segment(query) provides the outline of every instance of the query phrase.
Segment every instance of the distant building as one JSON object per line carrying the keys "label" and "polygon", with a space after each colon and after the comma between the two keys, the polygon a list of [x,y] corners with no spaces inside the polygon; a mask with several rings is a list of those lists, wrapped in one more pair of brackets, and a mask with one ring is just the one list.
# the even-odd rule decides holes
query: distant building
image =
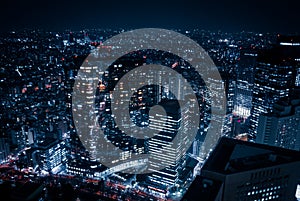
{"label": "distant building", "polygon": [[262,143],[281,147],[289,149],[300,150],[300,99],[295,99],[291,101],[282,101],[274,105],[273,113],[269,114],[262,115],[259,117],[258,130],[256,141],[258,143]]}
{"label": "distant building", "polygon": [[239,116],[247,118],[250,116],[250,112],[252,107],[253,83],[254,83],[254,69],[256,65],[257,59],[258,54],[256,49],[248,48],[244,49],[242,49],[240,55],[240,59],[238,63],[237,76],[234,100],[234,106],[233,113],[237,114]]}
{"label": "distant building", "polygon": [[236,90],[235,93],[235,97],[233,113],[234,113],[242,117],[248,118],[250,116],[250,112],[252,107],[252,102],[253,88],[253,84],[250,83],[246,81],[241,80],[237,80]]}
{"label": "distant building", "polygon": [[230,118],[231,126],[230,124],[231,128],[231,131],[229,136],[233,138],[243,133],[243,125],[245,124],[245,120],[244,118],[239,116],[234,113]]}
{"label": "distant building", "polygon": [[288,55],[291,59],[295,61],[296,64],[295,69],[295,74],[296,76],[294,80],[295,84],[296,87],[300,87],[300,36],[278,35],[278,43],[283,52],[284,55]]}
{"label": "distant building", "polygon": [[10,153],[8,141],[6,138],[0,138],[0,165],[3,162],[7,160],[8,156]]}
{"label": "distant building", "polygon": [[68,163],[66,165],[66,170],[67,174],[71,175],[75,175],[92,178],[95,177],[97,177],[97,172],[101,172],[105,170],[104,166],[100,165],[100,163],[96,161],[92,161],[87,157],[76,157],[78,158],[68,161]]}
{"label": "distant building", "polygon": [[56,139],[50,138],[45,138],[42,143],[41,141],[37,146],[28,148],[26,150],[25,162],[28,167],[33,167],[34,169],[38,168],[41,170],[49,172],[55,173],[59,171],[59,167],[65,163],[67,158],[67,150],[64,141],[60,141]]}
{"label": "distant building", "polygon": [[239,200],[244,201],[264,201],[269,200],[296,201],[295,195],[300,174],[299,170],[300,166],[300,152],[271,146],[227,138],[221,138],[215,149],[211,153],[201,170],[201,174],[197,177],[183,197],[181,201],[195,201],[203,198],[206,201],[235,201]]}

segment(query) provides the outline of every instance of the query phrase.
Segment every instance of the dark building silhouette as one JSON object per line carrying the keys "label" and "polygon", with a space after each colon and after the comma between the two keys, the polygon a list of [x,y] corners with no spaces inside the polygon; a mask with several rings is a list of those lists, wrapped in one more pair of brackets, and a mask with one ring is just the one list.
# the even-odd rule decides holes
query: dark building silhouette
{"label": "dark building silhouette", "polygon": [[296,201],[295,195],[297,184],[300,174],[299,170],[300,166],[300,152],[266,145],[225,138],[221,138],[215,149],[212,152],[202,168],[201,173],[192,184],[182,199],[184,201],[202,200],[209,201],[235,201],[239,200],[244,201],[259,201],[273,200],[290,201]]}
{"label": "dark building silhouette", "polygon": [[[25,201],[23,200],[33,201],[38,200],[40,196],[42,193],[43,185],[34,183],[33,183],[28,182],[24,184],[18,183],[17,184],[12,191],[13,193],[9,195],[8,200],[15,201]],[[7,197],[6,198],[7,200]]]}
{"label": "dark building silhouette", "polygon": [[0,138],[0,162],[2,162],[6,161],[9,154],[10,154],[9,150],[9,146],[8,141],[6,138]]}
{"label": "dark building silhouette", "polygon": [[259,116],[258,131],[256,141],[258,143],[262,143],[271,145],[278,146],[289,149],[300,150],[300,97],[298,98],[288,99],[282,100],[275,104],[272,114],[267,114]]}
{"label": "dark building silhouette", "polygon": [[256,138],[259,118],[260,115],[272,112],[274,103],[276,103],[279,99],[290,96],[291,89],[300,86],[299,78],[300,44],[300,37],[290,36],[291,37],[278,36],[278,43],[272,48],[264,51],[260,53],[258,57],[257,64],[254,71],[254,83],[252,104],[252,108],[250,120],[250,127],[249,132],[250,138]]}

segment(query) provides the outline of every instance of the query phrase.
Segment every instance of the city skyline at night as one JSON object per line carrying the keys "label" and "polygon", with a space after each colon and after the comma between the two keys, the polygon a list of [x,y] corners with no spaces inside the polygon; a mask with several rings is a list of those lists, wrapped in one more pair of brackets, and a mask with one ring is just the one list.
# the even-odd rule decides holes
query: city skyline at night
{"label": "city skyline at night", "polygon": [[7,196],[10,201],[90,201],[97,200],[144,201],[148,200],[169,201],[230,201],[241,200],[258,201],[275,200],[300,201],[299,159],[300,147],[300,1],[294,0],[279,1],[239,0],[212,1],[196,0],[111,1],[79,0],[67,1],[3,0],[0,11],[0,193]]}
{"label": "city skyline at night", "polygon": [[[216,144],[220,136],[255,142],[255,136],[250,132],[252,124],[253,107],[259,111],[264,107],[264,101],[283,104],[286,99],[273,98],[272,93],[285,97],[297,97],[297,89],[299,85],[299,69],[298,44],[296,36],[285,36],[269,33],[265,34],[249,32],[236,33],[216,32],[194,29],[180,29],[176,30],[196,41],[208,53],[218,70],[222,79],[209,78],[206,84],[214,87],[209,91],[189,63],[172,54],[153,50],[133,51],[119,58],[104,71],[95,74],[91,73],[98,68],[92,57],[86,57],[92,52],[94,59],[106,51],[110,51],[115,47],[104,44],[108,39],[125,31],[124,29],[87,29],[79,31],[68,30],[51,32],[31,29],[20,31],[9,31],[1,35],[1,94],[1,137],[0,143],[1,153],[2,189],[7,188],[7,184],[13,183],[12,189],[17,190],[23,185],[33,183],[40,199],[61,199],[52,193],[59,190],[63,198],[68,190],[74,195],[70,200],[92,196],[91,200],[98,199],[142,200],[143,196],[157,200],[177,200],[181,198],[193,181],[201,172],[201,168],[206,162],[208,156],[205,150]],[[72,117],[74,109],[84,118],[89,118],[94,111],[97,116],[97,121],[107,141],[123,151],[119,158],[112,157],[114,165],[110,167],[98,162],[97,131],[91,126],[87,132],[94,137],[87,139],[82,137],[85,133],[80,133],[78,125],[87,126],[80,119]],[[267,133],[264,141],[257,142],[289,148],[288,143],[293,142],[297,146],[289,146],[298,151],[299,137],[299,116],[292,107],[288,118],[283,112],[277,137],[283,141],[269,141],[270,130],[263,131],[261,125],[259,132]],[[122,81],[118,83],[122,75],[139,66],[146,66],[151,63],[164,65],[179,72],[176,76],[168,72],[167,80],[158,85],[146,85],[152,80],[160,81],[166,72],[159,70],[146,75],[139,71],[131,75],[128,90],[124,90],[127,84]],[[111,112],[114,108],[112,92],[116,83],[120,84],[120,95],[129,101],[130,121],[126,124],[126,115],[120,116],[125,122],[119,126]],[[158,136],[142,140],[131,136],[130,129],[125,132],[119,128],[134,128],[132,125],[149,126],[154,131],[159,131]],[[284,53],[283,57],[276,57],[285,65],[274,63],[262,63],[275,55],[266,53],[272,52],[278,41]],[[269,86],[269,80],[280,86],[285,83],[289,84],[289,76],[293,77],[286,94]],[[181,126],[184,132],[175,148],[168,148],[170,141]],[[153,161],[141,160],[125,162],[137,155],[152,153]],[[198,117],[201,121],[197,123],[196,119],[184,120],[197,110],[192,109],[196,104],[200,108]],[[72,105],[72,97],[79,92],[84,94],[85,100]],[[192,93],[185,90],[184,82],[178,81],[180,73],[193,89]],[[150,108],[157,104],[165,110],[160,114],[151,113]],[[211,129],[218,134],[205,143],[206,134]],[[139,75],[146,77],[137,83],[143,83],[141,87],[133,87]],[[198,130],[194,139],[189,138],[189,128]],[[144,170],[144,168],[155,171],[145,174],[127,174]],[[212,104],[219,107],[215,115],[211,117],[210,112]],[[263,99],[261,86],[272,92]],[[159,161],[166,163],[168,167],[156,170]],[[286,66],[289,70],[284,74],[277,71]],[[225,91],[227,101],[223,103],[221,97]],[[161,147],[167,147],[164,157],[162,157]],[[222,127],[211,127],[212,120]],[[184,151],[183,144],[189,144],[190,148]],[[42,186],[46,188],[42,191],[38,190]],[[20,193],[9,195],[17,197]],[[101,144],[102,148],[106,149],[105,144]],[[285,61],[286,56],[292,60]],[[274,107],[268,103],[267,108]],[[96,88],[92,87],[95,80]],[[117,101],[117,105],[124,103]],[[96,110],[89,110],[95,106]],[[186,97],[189,101],[184,103]],[[181,111],[177,112],[178,106]],[[280,79],[281,83],[275,80]]]}

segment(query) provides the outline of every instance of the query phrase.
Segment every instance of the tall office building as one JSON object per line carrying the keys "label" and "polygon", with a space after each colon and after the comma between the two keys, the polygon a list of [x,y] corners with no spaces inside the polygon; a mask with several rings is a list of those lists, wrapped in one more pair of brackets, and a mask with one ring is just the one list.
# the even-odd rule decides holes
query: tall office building
{"label": "tall office building", "polygon": [[[180,112],[180,108],[176,100],[171,100],[164,102],[160,103],[164,108],[166,112],[166,116],[162,116],[159,114],[155,114],[155,118],[150,116],[150,129],[156,130],[160,132],[149,140],[149,152],[151,160],[149,170],[154,172],[149,176],[150,182],[158,185],[156,186],[161,186],[162,188],[166,188],[174,186],[178,181],[179,172],[182,156],[186,153],[184,153],[180,144],[172,147],[173,140],[180,126],[181,116]],[[162,163],[167,167],[161,170],[156,170]],[[178,140],[178,143],[184,143],[184,141]],[[161,150],[164,149],[164,152]]]}
{"label": "tall office building", "polygon": [[252,106],[252,99],[254,78],[254,74],[253,72],[256,65],[257,59],[258,53],[257,55],[257,50],[253,49],[242,49],[240,55],[240,60],[238,64],[236,86],[235,91],[234,110],[233,110],[238,116],[247,117],[247,119],[250,115],[250,113]]}
{"label": "tall office building", "polygon": [[[255,74],[254,79],[253,97],[252,102],[253,103],[251,112],[250,123],[249,136],[251,139],[255,139],[257,134],[257,130],[259,118],[260,115],[272,112],[274,103],[280,99],[289,96],[291,89],[297,86],[296,82],[298,75],[299,62],[296,53],[300,52],[300,43],[292,42],[281,42],[289,40],[294,41],[292,37],[286,38],[282,38],[278,37],[278,44],[271,49],[263,51],[258,57],[258,61],[254,73]],[[300,41],[299,38],[295,38]]]}
{"label": "tall office building", "polygon": [[[94,89],[93,83],[98,81],[99,79],[97,71],[98,67],[92,65],[90,61],[85,61],[83,65],[80,70],[80,72],[77,76],[76,81],[74,85],[73,98],[72,104],[73,104],[72,108],[75,113],[73,113],[74,123],[76,126],[77,132],[80,139],[84,145],[89,145],[88,149],[90,150],[92,156],[97,155],[97,150],[95,145],[99,136],[95,134],[95,130],[92,126],[91,122],[96,122],[96,117],[92,114],[95,112],[93,108],[95,103],[95,98]],[[83,119],[90,119],[90,121],[78,122]],[[77,99],[74,99],[75,95],[77,96]],[[80,96],[76,94],[81,94]]]}
{"label": "tall office building", "polygon": [[296,87],[300,87],[300,36],[292,36],[278,35],[278,41],[279,47],[285,56],[288,56],[291,60],[295,61],[295,70],[294,68],[295,77],[294,82]]}
{"label": "tall office building", "polygon": [[46,139],[42,145],[41,143],[38,147],[39,152],[39,157],[35,158],[37,163],[40,163],[38,162],[39,160],[37,159],[41,159],[42,165],[41,169],[45,170],[46,171],[50,171],[54,173],[58,173],[56,172],[61,170],[58,168],[66,162],[67,158],[66,159],[67,152],[64,141],[60,141],[53,139]]}
{"label": "tall office building", "polygon": [[0,163],[4,162],[8,159],[8,155],[10,154],[8,141],[7,138],[1,137],[0,140]]}
{"label": "tall office building", "polygon": [[[169,82],[166,86],[168,87],[165,87],[167,92],[169,96],[166,98],[173,99],[171,98],[175,99],[171,96],[175,96],[177,100],[184,100],[185,93],[186,89],[183,88],[184,84],[180,83],[183,81],[180,78],[181,75],[180,74],[176,74],[175,77],[170,76],[169,78]],[[172,95],[169,95],[169,91],[173,92],[172,93]]]}
{"label": "tall office building", "polygon": [[262,143],[285,148],[290,149],[300,150],[300,97],[299,99],[287,100],[282,100],[274,105],[273,113],[269,114],[260,115],[259,119],[257,136],[256,141],[258,143]]}
{"label": "tall office building", "polygon": [[290,201],[296,201],[295,195],[300,174],[299,170],[300,166],[300,152],[267,145],[260,144],[227,138],[221,138],[216,147],[202,167],[200,176],[197,176],[193,183],[183,197],[181,201],[195,201],[200,199],[207,201],[267,201],[271,200]]}
{"label": "tall office building", "polygon": [[252,96],[253,84],[250,83],[244,80],[237,80],[237,83],[235,93],[234,109],[233,112],[234,113],[239,116],[247,118],[250,116],[250,112],[252,107]]}

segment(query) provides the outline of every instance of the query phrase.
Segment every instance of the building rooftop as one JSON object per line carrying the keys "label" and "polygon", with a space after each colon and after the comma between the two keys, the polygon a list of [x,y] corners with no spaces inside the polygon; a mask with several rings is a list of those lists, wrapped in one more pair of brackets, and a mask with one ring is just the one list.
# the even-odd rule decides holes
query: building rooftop
{"label": "building rooftop", "polygon": [[44,141],[38,144],[38,148],[41,149],[45,150],[50,148],[57,144],[58,144],[59,140],[58,140],[54,138],[53,138],[48,137],[44,139]]}
{"label": "building rooftop", "polygon": [[203,166],[202,171],[206,171],[205,170],[217,172],[223,174],[229,174],[261,168],[269,167],[277,165],[295,162],[300,160],[300,152],[295,151],[277,147],[249,142],[238,140],[231,139],[224,137],[219,140],[219,142],[216,147],[212,152],[210,156]]}

